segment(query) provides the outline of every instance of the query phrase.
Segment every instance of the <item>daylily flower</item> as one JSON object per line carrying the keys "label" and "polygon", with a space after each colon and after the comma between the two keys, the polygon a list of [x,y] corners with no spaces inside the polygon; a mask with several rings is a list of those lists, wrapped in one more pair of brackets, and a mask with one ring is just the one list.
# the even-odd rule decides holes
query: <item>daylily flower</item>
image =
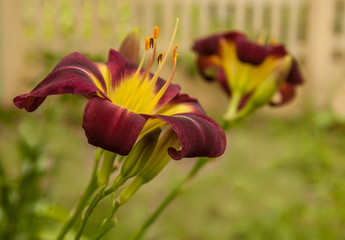
{"label": "daylily flower", "polygon": [[[261,93],[266,93],[269,102],[273,105],[280,105],[288,102],[295,96],[295,87],[303,82],[296,60],[292,58],[283,45],[255,43],[247,39],[244,34],[237,32],[227,32],[229,33],[216,34],[206,38],[198,40],[194,43],[193,49],[198,55],[197,63],[198,69],[202,76],[208,80],[217,80],[221,85],[227,94],[233,98],[239,98],[239,108],[243,108],[257,89],[261,88]],[[274,82],[277,87],[263,90],[263,84],[269,80]],[[280,92],[280,101],[274,101],[271,99],[275,92]]]}
{"label": "daylily flower", "polygon": [[[121,155],[127,155],[131,150],[136,142],[148,133],[164,126],[170,126],[178,137],[180,148],[169,149],[168,153],[173,159],[178,160],[184,157],[194,157],[198,156],[217,157],[224,153],[226,142],[224,132],[216,122],[207,116],[197,100],[179,92],[180,87],[171,83],[175,71],[178,54],[176,52],[177,46],[173,47],[173,42],[177,29],[176,24],[172,38],[165,55],[159,53],[157,58],[158,66],[154,74],[149,73],[156,58],[156,40],[160,31],[156,26],[153,35],[150,39],[145,38],[145,51],[139,66],[123,56],[119,52],[110,49],[107,63],[99,63],[93,62],[81,54],[76,52],[69,55],[62,59],[48,76],[42,81],[29,93],[18,96],[14,100],[14,104],[19,108],[25,108],[28,112],[35,111],[49,95],[66,94],[78,94],[83,95],[89,99],[86,106],[83,117],[83,127],[89,143],[93,145]],[[172,59],[173,67],[172,73],[167,81],[161,79],[159,75],[172,49],[173,49]],[[150,54],[145,70],[142,68],[148,54]],[[127,45],[126,51],[130,50]]]}

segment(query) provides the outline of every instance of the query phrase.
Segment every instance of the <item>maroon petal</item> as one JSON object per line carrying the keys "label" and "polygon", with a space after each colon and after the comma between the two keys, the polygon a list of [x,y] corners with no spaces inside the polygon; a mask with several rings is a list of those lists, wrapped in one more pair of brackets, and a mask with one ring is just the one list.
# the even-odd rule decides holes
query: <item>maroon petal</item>
{"label": "maroon petal", "polygon": [[273,106],[279,106],[288,102],[292,100],[295,94],[295,86],[287,83],[284,83],[280,89],[279,91],[281,99],[277,102],[271,102],[270,105]]}
{"label": "maroon petal", "polygon": [[298,85],[296,84],[301,84],[303,83],[303,79],[301,73],[300,73],[297,61],[294,59],[292,63],[291,71],[290,72],[287,78],[286,82],[288,83]]}
{"label": "maroon petal", "polygon": [[236,47],[238,58],[243,62],[252,63],[250,64],[258,65],[262,63],[262,61],[266,58],[269,53],[269,48],[266,46],[262,46],[244,39],[243,41],[240,41],[236,42]]}
{"label": "maroon petal", "polygon": [[193,50],[197,52],[199,54],[204,56],[208,56],[216,54],[219,54],[219,42],[222,38],[228,41],[238,41],[241,39],[246,39],[245,35],[241,33],[233,31],[234,32],[229,32],[225,33],[212,35],[206,38],[201,39],[196,41],[195,42],[193,46]]}
{"label": "maroon petal", "polygon": [[207,80],[211,81],[215,79],[217,74],[216,75],[217,72],[221,67],[215,60],[216,55],[208,56],[199,55],[197,61],[197,67],[200,74]]}
{"label": "maroon petal", "polygon": [[106,150],[117,153],[122,155],[126,155],[130,152],[136,141],[138,136],[147,120],[145,117],[134,113],[118,105],[116,105],[102,98],[94,97],[88,101],[84,114],[83,127],[89,143],[97,147],[100,147]]}
{"label": "maroon petal", "polygon": [[[165,92],[158,102],[156,107],[157,109],[169,102],[178,95],[180,90],[180,86],[176,84],[170,84]],[[166,82],[166,81],[160,78],[158,78],[156,85],[156,92],[158,93],[159,91],[163,86]]]}
{"label": "maroon petal", "polygon": [[218,73],[217,74],[217,79],[228,96],[232,95],[231,94],[231,91],[229,87],[228,81],[227,81],[225,73],[223,69],[219,69]]}
{"label": "maroon petal", "polygon": [[204,115],[196,113],[190,113],[186,114],[179,114],[170,116],[155,115],[150,117],[158,118],[164,121],[169,125],[170,125],[177,135],[179,139],[181,146],[181,150],[170,148],[168,150],[169,155],[175,160],[179,160],[185,157],[217,157],[223,154],[225,150],[226,146],[226,138],[224,132],[218,124],[212,119]]}
{"label": "maroon petal", "polygon": [[[188,107],[192,109],[189,112],[197,113],[205,115],[206,114],[197,99],[193,98],[186,94],[178,94],[177,96],[168,103],[166,105],[162,106],[162,108],[158,110],[156,114],[159,115],[166,115],[164,111],[168,110],[175,105],[181,105],[190,106]],[[147,115],[148,117],[150,116],[148,115]],[[181,113],[183,112],[178,112]]]}
{"label": "maroon petal", "polygon": [[18,108],[24,108],[30,112],[36,110],[42,103],[48,95],[67,94],[77,94],[88,95],[97,92],[99,92],[106,98],[105,94],[95,84],[92,80],[90,75],[93,75],[105,90],[105,83],[101,74],[94,63],[84,56],[76,52],[65,57],[61,61],[46,78],[37,85],[30,93],[17,96],[13,101]]}
{"label": "maroon petal", "polygon": [[112,49],[110,49],[107,63],[109,70],[111,78],[111,85],[114,86],[118,86],[122,80],[123,80],[128,76],[132,74],[137,70],[138,66],[123,56],[118,52]]}

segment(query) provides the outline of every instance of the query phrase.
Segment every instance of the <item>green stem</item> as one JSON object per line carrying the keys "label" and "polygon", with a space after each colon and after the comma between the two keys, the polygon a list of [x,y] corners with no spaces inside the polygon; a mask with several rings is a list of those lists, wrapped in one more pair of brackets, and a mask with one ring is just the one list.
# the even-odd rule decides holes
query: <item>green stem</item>
{"label": "green stem", "polygon": [[233,92],[230,100],[228,108],[224,116],[224,119],[228,121],[229,121],[233,120],[236,116],[238,109],[240,101],[241,101],[242,95],[240,92]]}
{"label": "green stem", "polygon": [[121,206],[127,202],[137,191],[145,182],[143,182],[143,179],[137,176],[121,193],[115,201],[114,200],[113,206],[111,211],[108,215],[104,220],[102,224],[101,228],[98,233],[97,233],[93,239],[98,239],[102,237],[103,236],[114,227],[116,226],[116,223],[114,217],[115,214],[119,208]]}
{"label": "green stem", "polygon": [[153,223],[167,206],[179,195],[190,181],[199,171],[205,164],[212,160],[213,159],[205,158],[199,158],[197,162],[194,166],[193,168],[183,180],[176,186],[175,187],[163,201],[151,216],[145,221],[143,225],[136,233],[133,237],[132,240],[137,240],[141,239],[141,238],[146,231]]}
{"label": "green stem", "polygon": [[97,188],[97,171],[100,159],[102,155],[104,150],[100,149],[98,149],[95,155],[95,161],[93,170],[92,175],[90,181],[85,190],[82,196],[79,201],[75,207],[71,212],[69,219],[65,222],[56,239],[57,240],[62,240],[78,218],[81,214],[87,202],[91,196]]}
{"label": "green stem", "polygon": [[76,234],[75,239],[76,240],[80,239],[81,236],[88,220],[90,215],[101,200],[118,189],[121,185],[122,186],[127,179],[125,178],[121,175],[119,175],[115,180],[112,186],[106,190],[104,188],[101,188],[91,201],[91,202],[86,208],[85,214],[83,216],[79,227]]}

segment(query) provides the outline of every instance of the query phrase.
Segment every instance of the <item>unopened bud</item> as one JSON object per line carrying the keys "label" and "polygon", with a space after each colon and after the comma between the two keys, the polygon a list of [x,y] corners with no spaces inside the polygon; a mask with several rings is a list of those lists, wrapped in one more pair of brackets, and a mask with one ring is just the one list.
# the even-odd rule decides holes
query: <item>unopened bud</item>
{"label": "unopened bud", "polygon": [[116,155],[115,153],[108,151],[104,151],[104,155],[102,163],[101,168],[98,174],[97,183],[98,187],[103,187],[107,185],[109,180],[110,174],[112,173],[113,169],[113,165]]}
{"label": "unopened bud", "polygon": [[154,178],[167,164],[170,160],[171,158],[168,153],[167,150],[172,147],[172,148],[176,148],[180,147],[180,144],[178,138],[176,134],[172,129],[168,129],[167,131],[163,133],[158,142],[155,149],[150,158],[145,165],[141,172],[138,173],[137,178],[142,178],[142,179],[145,183],[148,182]]}
{"label": "unopened bud", "polygon": [[120,47],[119,49],[119,53],[120,53],[127,58],[135,63],[138,61],[139,57],[139,50],[140,46],[139,39],[138,34],[139,36],[138,30],[132,30],[125,38],[122,42]]}
{"label": "unopened bud", "polygon": [[161,132],[162,131],[158,128],[146,134],[135,146],[130,153],[126,158],[122,166],[121,170],[121,174],[127,179],[132,177],[136,175],[144,166],[152,154],[157,144],[158,139]]}

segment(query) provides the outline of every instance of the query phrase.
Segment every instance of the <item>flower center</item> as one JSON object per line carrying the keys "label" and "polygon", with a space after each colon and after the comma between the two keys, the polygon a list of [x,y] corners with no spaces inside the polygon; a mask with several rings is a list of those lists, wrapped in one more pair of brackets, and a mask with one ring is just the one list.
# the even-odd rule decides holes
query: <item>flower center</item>
{"label": "flower center", "polygon": [[265,58],[261,64],[255,65],[241,61],[237,55],[236,46],[234,42],[228,42],[224,39],[220,39],[221,53],[221,63],[228,81],[229,85],[233,92],[237,92],[241,95],[245,95],[249,93],[255,89],[259,85],[266,80],[271,73],[276,67],[279,59],[279,57],[273,56],[269,56]]}
{"label": "flower center", "polygon": [[[176,19],[176,22],[172,37],[170,41],[169,45],[165,54],[159,52],[156,59],[156,40],[159,34],[159,28],[155,27],[153,31],[153,36],[149,38],[145,38],[145,50],[137,70],[134,74],[128,76],[124,76],[125,79],[122,81],[120,85],[110,91],[109,96],[113,102],[126,108],[136,113],[142,113],[149,114],[155,111],[157,104],[170,85],[175,72],[178,54],[177,53],[177,45],[174,46],[172,56],[172,61],[173,69],[168,79],[160,89],[157,89],[157,82],[160,73],[171,51],[178,27],[179,19]],[[155,60],[157,59],[158,68],[153,75],[149,74]],[[145,70],[141,70],[146,60],[146,55],[149,55],[146,65]]]}

